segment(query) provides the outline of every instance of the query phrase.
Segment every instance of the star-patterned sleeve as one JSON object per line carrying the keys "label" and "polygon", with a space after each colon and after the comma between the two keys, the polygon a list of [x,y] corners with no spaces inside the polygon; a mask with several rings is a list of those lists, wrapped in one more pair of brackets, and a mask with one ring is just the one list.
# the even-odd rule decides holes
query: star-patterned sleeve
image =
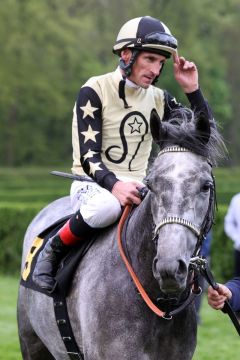
{"label": "star-patterned sleeve", "polygon": [[[191,108],[196,114],[200,113],[204,113],[205,116],[209,119],[210,123],[211,126],[215,127],[215,123],[213,117],[213,115],[207,101],[204,98],[200,88],[192,93],[186,94],[188,99],[190,103]],[[175,98],[170,94],[166,91],[165,90],[164,95],[165,101],[163,122],[164,121],[168,121],[171,117],[171,112],[179,108],[183,107],[183,105],[177,102]]]}
{"label": "star-patterned sleeve", "polygon": [[80,89],[76,105],[80,153],[80,161],[85,173],[96,181],[101,186],[111,191],[113,186],[118,180],[114,173],[108,170],[108,168],[103,164],[101,156],[102,146],[102,103],[97,93],[91,88],[86,86]]}

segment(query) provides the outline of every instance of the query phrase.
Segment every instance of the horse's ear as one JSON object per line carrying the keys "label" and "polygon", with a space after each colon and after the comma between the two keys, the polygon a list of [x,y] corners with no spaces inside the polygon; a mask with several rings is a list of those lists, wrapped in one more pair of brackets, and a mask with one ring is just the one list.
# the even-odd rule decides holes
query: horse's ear
{"label": "horse's ear", "polygon": [[198,117],[197,119],[196,126],[197,137],[201,140],[201,142],[205,144],[208,143],[210,136],[211,130],[210,126],[210,122],[209,120],[204,113],[201,112]]}
{"label": "horse's ear", "polygon": [[162,126],[160,118],[155,108],[151,111],[150,120],[150,127],[152,136],[154,141],[157,143],[160,141],[160,137],[162,130]]}

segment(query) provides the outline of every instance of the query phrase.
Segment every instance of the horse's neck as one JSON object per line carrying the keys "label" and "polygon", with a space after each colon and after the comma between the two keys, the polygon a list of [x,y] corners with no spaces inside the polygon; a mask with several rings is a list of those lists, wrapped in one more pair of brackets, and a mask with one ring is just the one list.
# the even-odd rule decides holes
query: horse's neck
{"label": "horse's neck", "polygon": [[127,235],[131,238],[127,242],[129,247],[132,247],[136,252],[141,251],[143,247],[144,249],[151,248],[152,226],[153,220],[152,222],[152,217],[150,204],[150,200],[149,195],[134,211],[129,221],[127,231]]}
{"label": "horse's neck", "polygon": [[150,198],[148,197],[143,201],[141,205],[136,208],[131,217],[128,224],[126,232],[126,238],[127,250],[133,267],[142,282],[149,285],[149,284],[154,282],[154,287],[156,286],[155,281],[152,274],[152,262],[156,252],[154,244],[152,240],[152,218],[150,204]]}

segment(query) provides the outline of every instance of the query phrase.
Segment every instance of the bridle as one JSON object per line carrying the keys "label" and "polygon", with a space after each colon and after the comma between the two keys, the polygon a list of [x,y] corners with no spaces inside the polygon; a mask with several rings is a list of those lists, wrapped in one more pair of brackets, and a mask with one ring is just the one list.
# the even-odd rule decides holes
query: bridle
{"label": "bridle", "polygon": [[[159,230],[167,224],[178,224],[186,227],[193,232],[197,239],[197,241],[195,249],[190,260],[189,270],[189,274],[194,274],[198,275],[201,274],[212,287],[216,290],[218,289],[218,285],[215,281],[212,273],[209,267],[207,260],[200,256],[199,255],[203,241],[214,223],[215,211],[217,207],[216,196],[215,183],[213,175],[211,173],[212,179],[212,185],[210,188],[209,202],[207,211],[200,228],[194,224],[187,220],[179,217],[168,217],[163,219],[155,226],[154,233],[154,241],[158,236]],[[125,222],[128,218],[128,215],[131,213],[132,207],[126,205],[118,227],[118,245],[121,256],[140,294],[147,305],[156,315],[166,320],[170,320],[177,314],[183,310],[194,301],[195,297],[201,294],[202,290],[194,280],[189,282],[188,286],[190,289],[187,298],[172,311],[163,311],[157,307],[149,297],[145,290],[142,286],[131,265],[123,249],[121,235]],[[228,300],[226,300],[222,311],[228,314],[239,335],[240,335],[240,326],[237,318]],[[167,147],[160,151],[159,156],[167,152],[192,152],[188,149],[177,146]],[[143,188],[139,191],[141,197],[144,198],[148,192],[147,188]],[[209,160],[207,160],[210,166],[212,166]],[[166,298],[167,302],[170,298]]]}
{"label": "bridle", "polygon": [[[207,234],[211,228],[214,221],[215,212],[216,204],[216,198],[215,183],[214,178],[211,172],[212,182],[210,186],[209,202],[207,211],[202,223],[200,227],[189,221],[185,219],[178,216],[174,216],[163,218],[159,223],[155,225],[153,236],[155,246],[157,246],[157,243],[160,229],[168,224],[177,224],[185,227],[189,229],[196,236],[197,240],[196,245],[194,251],[190,260],[188,272],[188,285],[186,289],[190,287],[190,292],[188,291],[187,298],[183,300],[181,304],[174,310],[168,313],[164,318],[170,318],[181,311],[193,301],[195,297],[201,294],[202,290],[199,285],[198,278],[200,271],[200,267],[201,261],[199,261],[199,256],[203,241],[205,240]],[[158,157],[166,153],[185,152],[193,152],[186,148],[178,146],[172,146],[165,148],[159,152]],[[165,299],[164,295],[161,299],[162,303],[168,304],[168,301],[171,305],[172,299],[167,296]],[[208,164],[212,167],[211,162],[207,159]]]}
{"label": "bridle", "polygon": [[[180,217],[170,216],[172,217],[167,217],[163,219],[157,224],[155,226],[153,238],[155,242],[158,236],[160,229],[164,226],[168,224],[178,224],[183,226],[187,228],[192,231],[197,238],[197,243],[192,257],[196,257],[199,253],[203,242],[207,234],[211,228],[214,221],[215,211],[216,205],[216,196],[215,183],[213,175],[211,174],[213,180],[210,188],[209,203],[207,211],[203,221],[200,227],[187,220]],[[193,152],[186,148],[178,146],[172,146],[165,148],[159,152],[158,157],[165,153],[182,152]],[[207,160],[208,164],[212,166],[209,160]]]}
{"label": "bridle", "polygon": [[[196,296],[200,295],[202,291],[198,284],[192,281],[190,283],[187,297],[178,306],[178,307],[171,311],[163,311],[156,306],[149,297],[145,290],[142,286],[131,265],[128,258],[125,253],[122,244],[122,239],[121,235],[124,224],[132,210],[131,206],[126,206],[126,207],[120,220],[118,228],[118,245],[121,256],[130,275],[144,301],[155,314],[165,319],[170,320],[175,315],[183,310],[194,300]],[[210,193],[208,209],[200,229],[189,221],[178,217],[168,217],[161,220],[159,224],[155,225],[154,234],[154,241],[158,236],[159,230],[167,224],[179,224],[186,227],[192,231],[197,238],[197,242],[195,250],[190,261],[189,272],[190,274],[199,269],[195,262],[200,258],[197,256],[201,248],[202,243],[213,222],[215,205],[215,188],[214,183]],[[190,150],[179,146],[172,147],[168,147],[159,152],[159,156],[167,152],[191,152]],[[140,193],[140,196],[144,197],[148,192],[145,187]],[[168,297],[167,301],[172,300]]]}

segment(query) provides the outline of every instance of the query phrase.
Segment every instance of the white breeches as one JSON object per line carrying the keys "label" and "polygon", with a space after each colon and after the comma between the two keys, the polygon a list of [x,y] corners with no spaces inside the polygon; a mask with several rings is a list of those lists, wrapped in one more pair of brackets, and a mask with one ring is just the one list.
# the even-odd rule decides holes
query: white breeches
{"label": "white breeches", "polygon": [[106,227],[114,223],[118,219],[121,214],[121,206],[117,198],[113,195],[107,190],[103,188],[94,182],[80,181],[74,181],[72,184],[70,194],[71,199],[71,203],[74,213],[80,209],[81,214],[84,220],[87,224],[93,228],[101,228]]}
{"label": "white breeches", "polygon": [[[94,182],[82,181],[74,181],[72,184],[70,194],[71,200],[71,204],[74,212],[80,211],[83,218],[86,223],[93,228],[103,228],[108,226],[114,223],[120,217],[122,209],[120,203],[116,197],[110,192]],[[124,177],[119,177],[119,180],[127,182],[133,181],[132,179]],[[140,181],[139,183],[143,185]]]}

